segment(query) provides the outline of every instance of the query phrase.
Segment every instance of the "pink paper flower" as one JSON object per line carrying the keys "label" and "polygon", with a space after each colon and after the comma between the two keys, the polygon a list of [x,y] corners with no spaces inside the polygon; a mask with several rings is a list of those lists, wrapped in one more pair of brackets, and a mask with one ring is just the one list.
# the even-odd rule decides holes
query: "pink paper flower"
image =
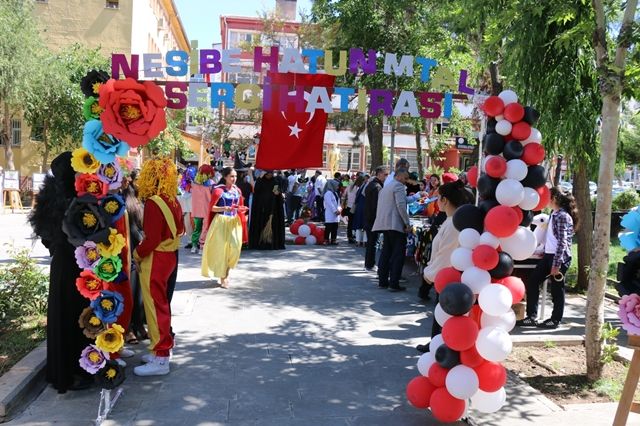
{"label": "pink paper flower", "polygon": [[629,334],[636,335],[640,335],[640,296],[637,294],[631,294],[629,295],[624,295],[619,302],[619,309],[618,314],[624,328]]}

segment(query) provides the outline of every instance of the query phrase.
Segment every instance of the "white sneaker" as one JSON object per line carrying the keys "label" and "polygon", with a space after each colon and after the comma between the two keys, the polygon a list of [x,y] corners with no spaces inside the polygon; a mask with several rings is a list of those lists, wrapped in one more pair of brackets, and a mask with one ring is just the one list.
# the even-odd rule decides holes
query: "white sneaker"
{"label": "white sneaker", "polygon": [[119,352],[120,357],[123,358],[129,358],[134,356],[135,355],[134,351],[131,350],[123,347]]}
{"label": "white sneaker", "polygon": [[191,254],[195,254],[196,253],[198,249],[194,246],[194,247],[191,248]]}
{"label": "white sneaker", "polygon": [[202,249],[198,249],[197,253],[199,254],[197,255],[202,255]]}
{"label": "white sneaker", "polygon": [[167,357],[156,357],[152,361],[148,363],[134,368],[134,374],[138,376],[147,376],[166,375],[170,373],[169,358]]}
{"label": "white sneaker", "polygon": [[124,368],[128,365],[127,364],[123,359],[119,358],[118,358],[114,360],[116,361],[115,362],[123,368]]}
{"label": "white sneaker", "polygon": [[150,362],[154,360],[155,359],[155,355],[151,353],[147,353],[147,354],[142,355],[141,360],[145,364]]}

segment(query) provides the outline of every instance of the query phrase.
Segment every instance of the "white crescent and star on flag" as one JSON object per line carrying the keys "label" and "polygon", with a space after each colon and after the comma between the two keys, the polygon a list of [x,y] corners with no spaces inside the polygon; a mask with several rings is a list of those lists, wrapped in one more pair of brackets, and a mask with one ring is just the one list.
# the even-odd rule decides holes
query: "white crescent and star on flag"
{"label": "white crescent and star on flag", "polygon": [[[299,133],[304,130],[304,127],[299,127],[296,120],[292,125],[286,125],[290,130],[289,136],[295,136],[299,141],[300,137]],[[304,94],[305,108],[309,101],[310,93],[305,91]],[[306,122],[305,125],[309,123],[314,117],[315,111],[314,111],[309,114],[309,117]],[[286,114],[284,111],[280,111],[283,117],[288,122]],[[290,95],[296,95],[296,91],[292,91],[287,94]]]}

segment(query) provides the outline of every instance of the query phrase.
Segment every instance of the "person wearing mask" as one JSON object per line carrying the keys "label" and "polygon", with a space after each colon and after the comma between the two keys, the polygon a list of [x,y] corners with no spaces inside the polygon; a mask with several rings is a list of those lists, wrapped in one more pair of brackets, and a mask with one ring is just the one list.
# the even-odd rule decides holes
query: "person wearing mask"
{"label": "person wearing mask", "polygon": [[325,192],[323,197],[325,220],[324,219],[325,227],[325,241],[327,245],[337,245],[337,234],[341,211],[339,203],[339,197],[338,193],[339,189],[339,182],[333,179],[326,183],[325,188]]}
{"label": "person wearing mask", "polygon": [[365,269],[372,272],[375,268],[375,261],[376,247],[380,233],[372,231],[376,218],[379,193],[383,187],[383,183],[390,172],[387,166],[380,166],[375,169],[374,176],[364,188],[364,219],[363,226],[366,233]]}
{"label": "person wearing mask", "polygon": [[[553,187],[551,191],[551,197],[550,206],[553,211],[550,217],[544,248],[544,256],[538,263],[536,267],[526,282],[526,317],[518,321],[515,325],[553,329],[558,327],[563,318],[565,299],[565,275],[571,263],[571,248],[574,231],[579,228],[579,218],[575,200],[572,194],[559,187]],[[538,308],[539,288],[546,278],[550,278],[549,288],[552,296],[553,308],[551,317],[539,323],[537,322]]]}

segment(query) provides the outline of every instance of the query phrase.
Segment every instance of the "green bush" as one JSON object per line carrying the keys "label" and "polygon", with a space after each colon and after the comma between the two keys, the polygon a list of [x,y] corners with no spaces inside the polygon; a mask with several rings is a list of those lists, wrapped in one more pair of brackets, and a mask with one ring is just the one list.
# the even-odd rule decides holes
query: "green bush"
{"label": "green bush", "polygon": [[639,205],[640,205],[640,196],[636,190],[630,189],[617,195],[612,202],[612,211],[626,211]]}
{"label": "green bush", "polygon": [[30,258],[27,249],[13,251],[13,261],[9,263],[0,265],[0,324],[16,318],[45,313],[47,306],[48,285],[49,277],[36,263],[34,259]]}

